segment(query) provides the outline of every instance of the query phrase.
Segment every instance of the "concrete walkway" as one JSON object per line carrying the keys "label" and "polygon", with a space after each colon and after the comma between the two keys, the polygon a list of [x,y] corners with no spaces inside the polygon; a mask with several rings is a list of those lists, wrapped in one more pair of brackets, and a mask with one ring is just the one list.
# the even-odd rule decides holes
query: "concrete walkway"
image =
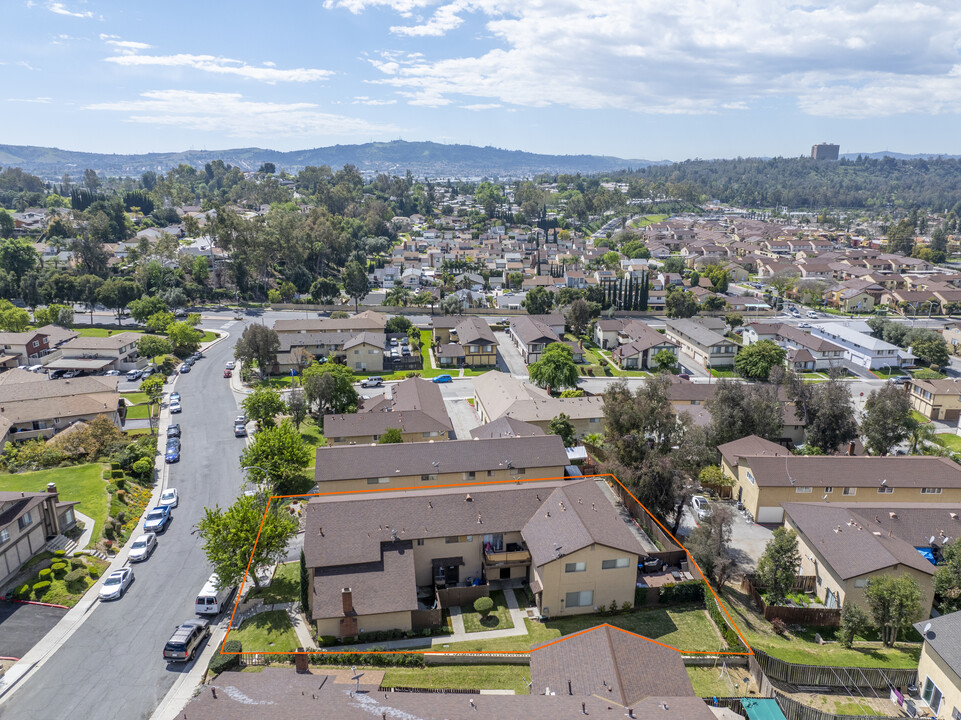
{"label": "concrete walkway", "polygon": [[453,632],[452,637],[463,635],[466,635],[466,631],[463,618],[462,612],[459,606],[450,608],[450,613],[451,625]]}
{"label": "concrete walkway", "polygon": [[77,541],[77,549],[80,550],[87,548],[91,541],[94,532],[95,524],[95,520],[79,512],[75,507],[74,513],[77,520],[84,523],[84,529],[81,536]]}

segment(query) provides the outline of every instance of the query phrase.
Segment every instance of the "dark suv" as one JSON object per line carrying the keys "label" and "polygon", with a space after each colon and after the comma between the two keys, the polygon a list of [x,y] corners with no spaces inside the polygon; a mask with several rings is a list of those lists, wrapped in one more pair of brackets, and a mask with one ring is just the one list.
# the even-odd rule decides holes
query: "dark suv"
{"label": "dark suv", "polygon": [[211,632],[208,621],[203,619],[192,619],[185,622],[176,628],[174,633],[163,649],[163,658],[169,662],[187,662],[194,658],[195,654],[206,639],[210,636]]}

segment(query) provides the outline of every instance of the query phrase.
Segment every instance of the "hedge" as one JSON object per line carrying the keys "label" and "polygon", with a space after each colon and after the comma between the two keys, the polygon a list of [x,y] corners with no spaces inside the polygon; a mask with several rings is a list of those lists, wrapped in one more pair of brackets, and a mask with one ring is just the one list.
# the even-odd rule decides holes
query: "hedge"
{"label": "hedge", "polygon": [[705,594],[705,603],[711,617],[731,651],[743,651],[747,649],[742,642],[740,638],[727,622],[725,617],[719,607],[718,602],[712,594]]}
{"label": "hedge", "polygon": [[700,580],[689,580],[678,583],[669,583],[660,587],[659,592],[659,603],[666,604],[677,604],[703,601],[705,595],[703,582]]}
{"label": "hedge", "polygon": [[61,562],[57,562],[52,565],[50,569],[51,569],[53,575],[58,578],[66,574],[68,566],[67,563]]}
{"label": "hedge", "polygon": [[228,640],[223,647],[224,652],[229,654],[224,654],[219,650],[214,654],[209,663],[208,668],[208,672],[219,673],[238,667],[240,663],[240,657],[238,653],[242,652],[242,643],[238,640]]}
{"label": "hedge", "polygon": [[41,581],[36,583],[32,586],[32,590],[34,597],[38,599],[43,596],[51,585],[51,582],[47,581]]}
{"label": "hedge", "polygon": [[425,667],[423,655],[419,653],[394,655],[374,654],[377,650],[383,652],[384,648],[375,648],[374,652],[334,654],[327,653],[317,654],[310,654],[309,659],[310,663],[315,665],[366,666],[384,667],[389,666],[412,667]]}
{"label": "hedge", "polygon": [[50,579],[52,575],[52,572],[50,568],[47,568],[39,571],[38,576],[40,580],[45,581]]}
{"label": "hedge", "polygon": [[14,592],[13,597],[19,600],[25,600],[29,598],[31,592],[31,588],[28,584],[24,584]]}

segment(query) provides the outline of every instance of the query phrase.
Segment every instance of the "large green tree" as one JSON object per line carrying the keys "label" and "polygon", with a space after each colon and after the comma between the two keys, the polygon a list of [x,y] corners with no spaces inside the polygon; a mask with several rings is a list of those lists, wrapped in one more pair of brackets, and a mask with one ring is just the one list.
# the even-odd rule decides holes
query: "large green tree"
{"label": "large green tree", "polygon": [[301,494],[307,492],[314,482],[307,471],[314,452],[289,420],[285,420],[277,426],[264,428],[255,434],[250,445],[246,446],[241,455],[241,466],[248,468],[248,478],[256,485],[267,481],[272,486],[274,494],[281,495]]}
{"label": "large green tree", "polygon": [[196,527],[208,562],[217,574],[221,587],[237,586],[244,579],[249,567],[250,577],[255,585],[259,587],[258,572],[285,558],[288,543],[298,530],[298,522],[275,501],[266,502],[261,494],[240,496],[227,510],[222,510],[219,505],[212,509],[206,507],[204,517]]}
{"label": "large green tree", "polygon": [[549,422],[549,434],[560,436],[566,447],[573,447],[575,440],[576,430],[569,416],[564,413],[560,413]]}
{"label": "large green tree", "polygon": [[572,303],[566,315],[566,321],[574,334],[579,336],[584,334],[590,322],[590,310],[586,301],[582,298],[577,298]]}
{"label": "large green tree", "polygon": [[334,363],[320,363],[314,362],[302,372],[302,383],[308,405],[313,409],[315,417],[321,422],[325,414],[356,412],[358,395],[353,385],[355,378],[353,371],[348,367]]}
{"label": "large green tree", "polygon": [[702,571],[715,586],[721,588],[736,570],[736,563],[730,551],[734,516],[730,506],[715,503],[712,513],[698,524],[691,533],[685,545]]}
{"label": "large green tree", "polygon": [[37,268],[40,260],[34,245],[28,240],[21,238],[5,238],[0,241],[0,269],[7,271],[16,277],[18,281],[28,272]]}
{"label": "large green tree", "polygon": [[143,324],[155,313],[166,312],[168,308],[164,301],[158,296],[146,296],[136,299],[129,302],[128,307],[131,317],[136,321]]}
{"label": "large green tree", "polygon": [[767,380],[771,369],[784,363],[786,356],[786,351],[771,340],[763,340],[742,348],[736,355],[734,363],[738,373],[747,378],[758,380]]}
{"label": "large green tree", "polygon": [[179,356],[183,357],[197,350],[203,337],[203,333],[195,328],[188,321],[179,321],[169,325],[167,329],[167,336],[171,343],[174,353]]}
{"label": "large green tree", "polygon": [[266,379],[271,372],[280,348],[280,342],[278,334],[271,328],[255,323],[245,328],[234,349],[234,357],[249,366],[253,360],[257,363],[262,377]]}
{"label": "large green tree", "polygon": [[150,358],[151,362],[154,366],[156,357],[168,354],[172,352],[172,344],[165,338],[153,335],[143,335],[137,342],[138,353],[143,357]]}
{"label": "large green tree", "polygon": [[531,382],[543,388],[558,391],[563,388],[575,388],[579,377],[576,364],[574,363],[572,350],[563,343],[555,342],[548,345],[541,354],[539,360],[529,365],[529,375]]}
{"label": "large green tree", "polygon": [[259,430],[276,426],[275,417],[286,410],[286,405],[278,392],[270,387],[262,387],[255,390],[244,399],[241,404],[249,417],[257,422]]}
{"label": "large green tree", "polygon": [[555,298],[554,293],[541,286],[537,286],[528,291],[521,304],[527,311],[530,315],[537,315],[549,313],[553,307]]}
{"label": "large green tree", "polygon": [[782,436],[783,420],[782,414],[783,404],[779,401],[776,387],[771,385],[755,384],[753,385],[726,379],[722,379],[717,382],[714,393],[706,405],[711,417],[710,430],[711,442],[715,447],[751,435],[755,435],[768,440],[776,441]]}
{"label": "large green tree", "polygon": [[799,550],[797,534],[793,530],[783,527],[775,529],[758,563],[756,576],[759,583],[765,590],[768,604],[773,605],[783,604],[796,581],[801,564],[801,556]]}
{"label": "large green tree", "polygon": [[861,433],[865,440],[865,444],[869,451],[876,455],[886,455],[898,444],[908,438],[914,421],[912,415],[910,401],[906,393],[895,385],[886,385],[879,389],[871,391],[865,402],[863,418],[861,424]]}
{"label": "large green tree", "polygon": [[118,326],[122,323],[123,312],[130,302],[141,296],[142,290],[141,286],[135,281],[116,277],[112,277],[104,282],[97,291],[97,300],[105,306],[114,310],[117,316]]}
{"label": "large green tree", "polygon": [[885,575],[869,578],[865,593],[865,597],[876,626],[882,630],[882,642],[889,647],[893,647],[900,633],[922,618],[923,610],[921,603],[921,586],[912,576],[904,574],[896,576]]}
{"label": "large green tree", "polygon": [[359,300],[366,296],[370,290],[368,277],[366,272],[359,262],[352,260],[345,265],[342,275],[342,279],[345,291],[348,296],[354,300],[355,304],[355,312],[359,304]]}
{"label": "large green tree", "polygon": [[681,290],[672,285],[673,289],[669,289],[665,299],[666,313],[667,317],[672,318],[690,318],[697,314],[698,310],[698,302],[693,292]]}
{"label": "large green tree", "polygon": [[936,607],[941,614],[947,614],[961,610],[961,542],[956,539],[944,545],[942,549],[943,561],[935,572],[933,579]]}

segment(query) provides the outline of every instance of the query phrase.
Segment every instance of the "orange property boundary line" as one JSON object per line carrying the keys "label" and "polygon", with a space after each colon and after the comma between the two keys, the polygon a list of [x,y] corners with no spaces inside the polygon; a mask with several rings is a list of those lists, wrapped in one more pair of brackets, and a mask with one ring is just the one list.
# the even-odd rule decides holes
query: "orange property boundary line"
{"label": "orange property boundary line", "polygon": [[[566,476],[561,477],[446,484],[440,485],[382,489],[368,489],[296,495],[271,496],[268,501],[246,569],[245,577],[238,590],[228,629],[220,648],[220,653],[224,655],[237,655],[253,653],[264,655],[338,655],[361,654],[390,655],[423,655],[431,653],[477,655],[516,655],[518,651],[420,650],[385,650],[381,651],[347,650],[330,651],[322,650],[296,652],[266,651],[251,651],[236,653],[223,652],[230,633],[253,557],[253,553],[259,540],[271,501],[282,499],[390,492],[439,488],[484,486],[592,478],[612,479],[634,500],[674,543],[686,553],[689,563],[697,569],[705,586],[710,590],[719,608],[723,613],[747,650],[743,652],[686,651],[606,623],[598,625],[614,628],[639,638],[686,655],[712,655],[753,656],[754,652],[717,593],[703,574],[692,555],[622,483],[612,474],[596,474],[576,477]],[[531,653],[588,632],[594,628],[589,628],[568,635],[532,649]]]}

